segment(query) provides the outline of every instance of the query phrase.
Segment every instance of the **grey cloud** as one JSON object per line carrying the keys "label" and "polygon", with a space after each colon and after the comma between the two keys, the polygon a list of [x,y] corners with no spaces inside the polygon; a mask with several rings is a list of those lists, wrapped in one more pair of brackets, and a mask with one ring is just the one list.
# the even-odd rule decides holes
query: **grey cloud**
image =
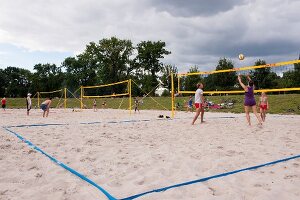
{"label": "grey cloud", "polygon": [[44,51],[70,51],[76,53],[82,51],[89,42],[96,41],[113,36],[123,39],[129,39],[136,43],[145,40],[150,40],[154,41],[161,40],[166,42],[167,48],[173,53],[165,58],[164,63],[178,65],[180,71],[185,70],[187,66],[199,65],[214,68],[213,64],[218,62],[219,58],[226,57],[235,60],[239,53],[244,53],[249,63],[252,58],[267,58],[276,61],[280,58],[287,60],[296,58],[291,56],[299,54],[300,43],[299,36],[300,28],[299,13],[300,1],[265,0],[241,1],[236,0],[222,1],[213,0],[183,1],[176,0],[172,1],[144,0],[86,0],[78,1],[65,0],[37,1],[34,5],[24,1],[1,0],[0,7],[0,42],[4,42],[17,45],[33,51],[37,50]]}
{"label": "grey cloud", "polygon": [[249,1],[247,0],[150,0],[152,6],[156,8],[159,11],[165,11],[170,13],[171,15],[176,16],[188,17],[199,16],[209,16],[214,15],[221,12],[225,12],[232,9],[236,6],[242,5],[247,3]]}

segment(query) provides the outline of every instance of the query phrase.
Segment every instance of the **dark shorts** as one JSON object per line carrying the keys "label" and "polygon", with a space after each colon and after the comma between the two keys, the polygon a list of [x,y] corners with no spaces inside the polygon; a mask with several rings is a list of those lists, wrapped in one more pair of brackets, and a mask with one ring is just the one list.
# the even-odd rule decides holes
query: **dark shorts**
{"label": "dark shorts", "polygon": [[44,111],[48,110],[47,109],[47,105],[43,104],[41,104],[40,108]]}
{"label": "dark shorts", "polygon": [[245,100],[244,105],[245,106],[251,106],[251,107],[256,105],[256,103],[255,99],[251,100]]}
{"label": "dark shorts", "polygon": [[6,108],[6,104],[2,104],[2,108]]}
{"label": "dark shorts", "polygon": [[29,106],[28,102],[27,105],[27,111],[30,111],[31,110],[31,106]]}

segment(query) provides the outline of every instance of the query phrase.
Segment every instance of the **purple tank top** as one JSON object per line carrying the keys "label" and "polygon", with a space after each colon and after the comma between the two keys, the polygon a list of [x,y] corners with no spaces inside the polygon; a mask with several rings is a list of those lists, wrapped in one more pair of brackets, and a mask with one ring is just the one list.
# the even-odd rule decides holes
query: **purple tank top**
{"label": "purple tank top", "polygon": [[248,85],[248,92],[245,92],[245,96],[244,105],[247,106],[252,106],[256,105],[256,100],[255,102],[253,87],[249,87]]}

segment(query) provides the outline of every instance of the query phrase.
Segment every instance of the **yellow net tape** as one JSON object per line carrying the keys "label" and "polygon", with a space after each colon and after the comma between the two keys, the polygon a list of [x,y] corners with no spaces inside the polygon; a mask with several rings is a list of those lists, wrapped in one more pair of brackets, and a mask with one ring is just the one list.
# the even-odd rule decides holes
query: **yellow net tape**
{"label": "yellow net tape", "polygon": [[[281,88],[279,89],[266,89],[254,90],[254,93],[267,92],[278,92],[295,91],[300,91],[300,88]],[[238,94],[245,93],[245,91],[243,90],[238,90],[236,91],[204,91],[204,94]],[[193,94],[196,92],[194,91],[180,91],[180,93],[185,94]]]}
{"label": "yellow net tape", "polygon": [[85,89],[86,88],[99,88],[109,86],[120,84],[125,83],[129,83],[129,80],[124,80],[126,81],[122,81],[114,83],[102,85],[92,86],[83,86],[81,87]]}
{"label": "yellow net tape", "polygon": [[59,90],[58,90],[47,92],[38,92],[41,94],[49,94],[53,93],[60,92],[63,90],[61,89]]}
{"label": "yellow net tape", "polygon": [[[231,72],[240,71],[250,70],[264,68],[270,68],[283,66],[287,65],[296,64],[300,63],[300,60],[294,60],[290,61],[280,62],[276,63],[263,65],[255,66],[249,66],[245,67],[237,68],[222,70],[218,70],[202,72],[186,73],[182,73],[178,74],[178,93],[181,94],[193,94],[196,92],[194,91],[181,91],[180,88],[180,77],[184,76],[199,75],[203,75],[219,73]],[[281,88],[277,89],[265,89],[255,90],[254,92],[258,93],[259,92],[277,92],[296,91],[300,91],[300,88]],[[242,90],[236,91],[219,91],[215,90],[217,91],[206,91],[203,93],[208,94],[238,94],[246,92]]]}
{"label": "yellow net tape", "polygon": [[129,93],[123,93],[121,94],[115,94],[109,95],[95,96],[86,96],[84,95],[81,97],[86,98],[101,98],[110,97],[125,96],[129,95]]}
{"label": "yellow net tape", "polygon": [[280,62],[276,63],[263,65],[255,66],[249,66],[245,67],[237,68],[222,70],[218,70],[202,72],[186,73],[180,73],[179,72],[178,77],[182,76],[197,75],[202,75],[209,74],[220,73],[229,72],[242,71],[255,69],[264,68],[279,67],[281,66],[295,64],[300,63],[300,60],[293,60],[291,61]]}

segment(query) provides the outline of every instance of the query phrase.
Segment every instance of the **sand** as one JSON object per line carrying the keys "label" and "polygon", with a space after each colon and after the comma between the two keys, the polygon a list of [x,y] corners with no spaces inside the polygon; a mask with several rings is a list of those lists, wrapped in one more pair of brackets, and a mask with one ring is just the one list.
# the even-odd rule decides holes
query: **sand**
{"label": "sand", "polygon": [[[253,166],[293,156],[300,155],[300,116],[274,115],[267,115],[267,120],[262,127],[258,126],[255,118],[251,114],[252,126],[247,126],[244,114],[218,113],[205,113],[205,119],[206,123],[200,124],[198,120],[194,126],[190,126],[194,113],[178,112],[173,120],[156,118],[159,114],[171,116],[169,111],[143,111],[139,114],[129,115],[127,111],[106,109],[95,112],[88,110],[76,112],[52,109],[48,118],[42,118],[41,110],[32,110],[30,117],[26,116],[26,110],[19,110],[0,111],[0,199],[11,200],[61,200],[78,200],[87,199],[92,200],[107,199],[98,189],[69,172],[53,162],[46,156],[32,149],[14,135],[4,129],[3,126],[58,123],[64,125],[12,127],[9,129],[19,134],[58,160],[92,180],[103,188],[116,198],[122,198],[155,189]],[[206,181],[172,189],[162,192],[148,194],[136,199],[147,200],[154,200],[161,199],[165,200],[220,199],[252,199],[300,199],[300,158],[253,170],[250,170]]]}

